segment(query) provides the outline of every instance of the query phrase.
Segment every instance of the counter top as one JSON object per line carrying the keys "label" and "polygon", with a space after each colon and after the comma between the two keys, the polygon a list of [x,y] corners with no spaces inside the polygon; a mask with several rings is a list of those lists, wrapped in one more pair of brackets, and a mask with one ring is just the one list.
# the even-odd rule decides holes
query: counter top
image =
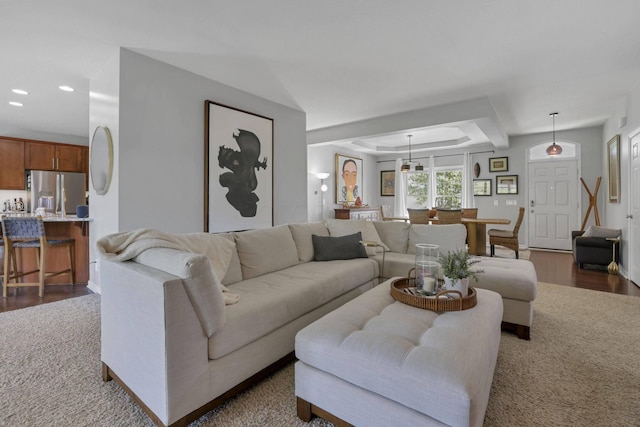
{"label": "counter top", "polygon": [[85,218],[79,218],[75,215],[72,215],[68,214],[70,215],[60,216],[61,215],[43,217],[43,222],[92,222],[93,218],[89,217]]}
{"label": "counter top", "polygon": [[[92,222],[93,218],[90,217],[86,218],[78,218],[76,215],[68,214],[64,216],[54,214],[50,214],[43,217],[43,222]],[[19,216],[24,217],[28,217],[35,216],[35,214],[28,213],[6,212],[0,212],[0,215]]]}

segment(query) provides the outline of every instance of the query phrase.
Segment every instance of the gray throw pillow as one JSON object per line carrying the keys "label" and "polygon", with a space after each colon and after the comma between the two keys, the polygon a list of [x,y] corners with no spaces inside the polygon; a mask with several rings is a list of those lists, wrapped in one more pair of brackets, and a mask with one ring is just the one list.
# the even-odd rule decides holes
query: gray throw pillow
{"label": "gray throw pillow", "polygon": [[357,258],[367,258],[368,256],[365,248],[360,243],[362,236],[361,231],[354,234],[336,237],[328,237],[311,234],[314,251],[314,257],[315,261],[345,260]]}

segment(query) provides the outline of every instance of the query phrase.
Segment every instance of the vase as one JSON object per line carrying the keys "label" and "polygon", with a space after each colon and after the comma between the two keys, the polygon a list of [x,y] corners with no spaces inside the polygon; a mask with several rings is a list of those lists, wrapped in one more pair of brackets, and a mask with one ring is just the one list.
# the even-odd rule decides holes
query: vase
{"label": "vase", "polygon": [[[450,278],[445,276],[444,281],[446,290],[453,290],[461,292],[462,296],[465,297],[468,295],[468,286],[469,278],[455,279]],[[458,298],[458,294],[452,294],[451,296]]]}
{"label": "vase", "polygon": [[439,246],[431,244],[415,244],[415,279],[416,288],[418,291],[428,295],[435,295],[438,291],[438,274],[440,265],[437,261],[439,257]]}

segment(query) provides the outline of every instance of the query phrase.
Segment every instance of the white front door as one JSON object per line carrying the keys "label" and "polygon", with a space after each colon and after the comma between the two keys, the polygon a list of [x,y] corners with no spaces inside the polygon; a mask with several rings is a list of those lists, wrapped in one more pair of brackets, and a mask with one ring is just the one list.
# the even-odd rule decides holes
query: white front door
{"label": "white front door", "polygon": [[552,249],[571,250],[571,231],[579,229],[578,179],[577,160],[553,161],[529,164],[528,194],[529,198],[529,216],[528,227],[530,247]]}
{"label": "white front door", "polygon": [[628,259],[630,264],[629,269],[629,279],[640,287],[640,130],[630,137],[631,176],[630,196],[630,215],[631,219],[630,223],[629,244],[630,250]]}

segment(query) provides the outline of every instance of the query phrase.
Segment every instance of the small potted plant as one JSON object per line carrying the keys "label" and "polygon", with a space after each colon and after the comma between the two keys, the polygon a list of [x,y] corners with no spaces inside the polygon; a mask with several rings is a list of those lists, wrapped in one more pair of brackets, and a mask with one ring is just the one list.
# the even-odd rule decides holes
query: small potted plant
{"label": "small potted plant", "polygon": [[439,261],[441,265],[445,283],[445,290],[456,290],[461,292],[463,297],[468,295],[468,283],[470,277],[477,281],[478,279],[477,274],[485,272],[482,270],[471,270],[470,267],[481,260],[477,258],[472,258],[466,250],[462,249],[454,251],[448,251],[447,254],[440,257]]}

